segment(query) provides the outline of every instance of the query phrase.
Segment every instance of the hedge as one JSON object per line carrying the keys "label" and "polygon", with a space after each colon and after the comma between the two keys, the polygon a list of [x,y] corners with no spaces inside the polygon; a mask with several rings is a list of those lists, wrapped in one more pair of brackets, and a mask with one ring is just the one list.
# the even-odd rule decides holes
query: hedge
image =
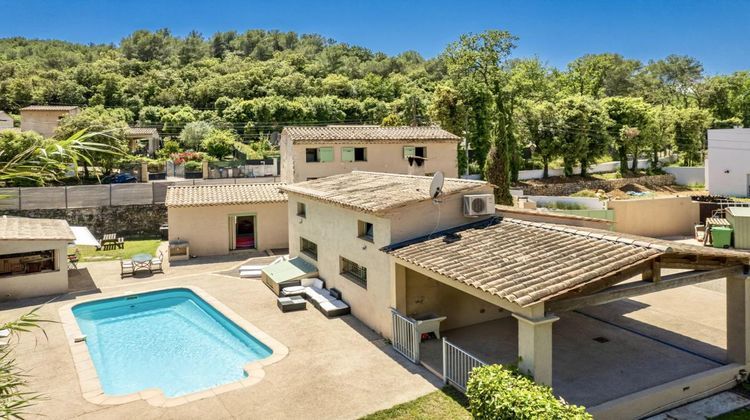
{"label": "hedge", "polygon": [[585,411],[584,407],[572,405],[554,396],[550,387],[537,384],[514,368],[497,365],[487,365],[473,369],[468,382],[466,394],[469,400],[471,414],[476,419],[499,420],[506,419],[510,420],[531,419],[594,419],[591,415]]}

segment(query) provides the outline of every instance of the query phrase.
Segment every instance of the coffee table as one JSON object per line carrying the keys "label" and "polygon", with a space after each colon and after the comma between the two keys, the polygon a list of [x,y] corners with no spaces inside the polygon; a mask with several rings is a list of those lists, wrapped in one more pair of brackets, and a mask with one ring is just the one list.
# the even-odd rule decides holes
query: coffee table
{"label": "coffee table", "polygon": [[135,254],[132,258],[133,264],[133,271],[137,271],[139,269],[145,269],[151,272],[151,265],[152,255],[146,253]]}
{"label": "coffee table", "polygon": [[291,296],[287,297],[279,297],[277,300],[277,305],[282,312],[286,312],[306,309],[306,301],[303,297],[299,296]]}

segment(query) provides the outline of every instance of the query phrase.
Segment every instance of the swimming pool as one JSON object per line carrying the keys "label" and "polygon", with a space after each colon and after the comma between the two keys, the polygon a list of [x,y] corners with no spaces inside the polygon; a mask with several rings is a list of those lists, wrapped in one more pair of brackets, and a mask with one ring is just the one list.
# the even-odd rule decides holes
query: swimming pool
{"label": "swimming pool", "polygon": [[271,348],[239,326],[190,289],[176,288],[93,301],[72,306],[71,310],[81,334],[86,336],[86,345],[104,394],[113,395],[127,395],[157,387],[168,398],[178,397],[247,378],[248,374],[244,368],[248,363],[269,358],[273,353]]}

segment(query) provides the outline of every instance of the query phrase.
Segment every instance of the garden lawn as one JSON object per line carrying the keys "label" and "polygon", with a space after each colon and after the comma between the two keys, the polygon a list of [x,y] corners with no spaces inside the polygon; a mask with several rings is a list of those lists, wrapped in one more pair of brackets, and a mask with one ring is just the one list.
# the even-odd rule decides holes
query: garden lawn
{"label": "garden lawn", "polygon": [[379,411],[364,417],[359,420],[381,420],[392,419],[409,420],[413,419],[432,420],[454,420],[471,419],[472,417],[469,411],[467,410],[468,402],[465,396],[450,386],[447,386],[442,389],[431,393],[409,402],[397,405],[391,408]]}
{"label": "garden lawn", "polygon": [[123,249],[114,249],[97,251],[94,246],[78,246],[81,253],[81,261],[86,262],[100,261],[120,259],[130,259],[134,255],[141,253],[147,253],[154,256],[161,240],[157,239],[140,239],[138,240],[126,240]]}

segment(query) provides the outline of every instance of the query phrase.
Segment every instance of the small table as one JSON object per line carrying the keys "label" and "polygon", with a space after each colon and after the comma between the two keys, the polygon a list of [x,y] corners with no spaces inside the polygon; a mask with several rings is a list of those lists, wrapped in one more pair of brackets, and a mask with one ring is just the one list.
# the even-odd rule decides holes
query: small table
{"label": "small table", "polygon": [[152,255],[145,253],[140,253],[142,254],[137,254],[132,257],[133,265],[133,270],[134,272],[139,269],[146,269],[151,271],[151,265]]}
{"label": "small table", "polygon": [[306,300],[300,296],[290,296],[288,297],[279,297],[277,300],[277,305],[282,312],[286,312],[306,309]]}

